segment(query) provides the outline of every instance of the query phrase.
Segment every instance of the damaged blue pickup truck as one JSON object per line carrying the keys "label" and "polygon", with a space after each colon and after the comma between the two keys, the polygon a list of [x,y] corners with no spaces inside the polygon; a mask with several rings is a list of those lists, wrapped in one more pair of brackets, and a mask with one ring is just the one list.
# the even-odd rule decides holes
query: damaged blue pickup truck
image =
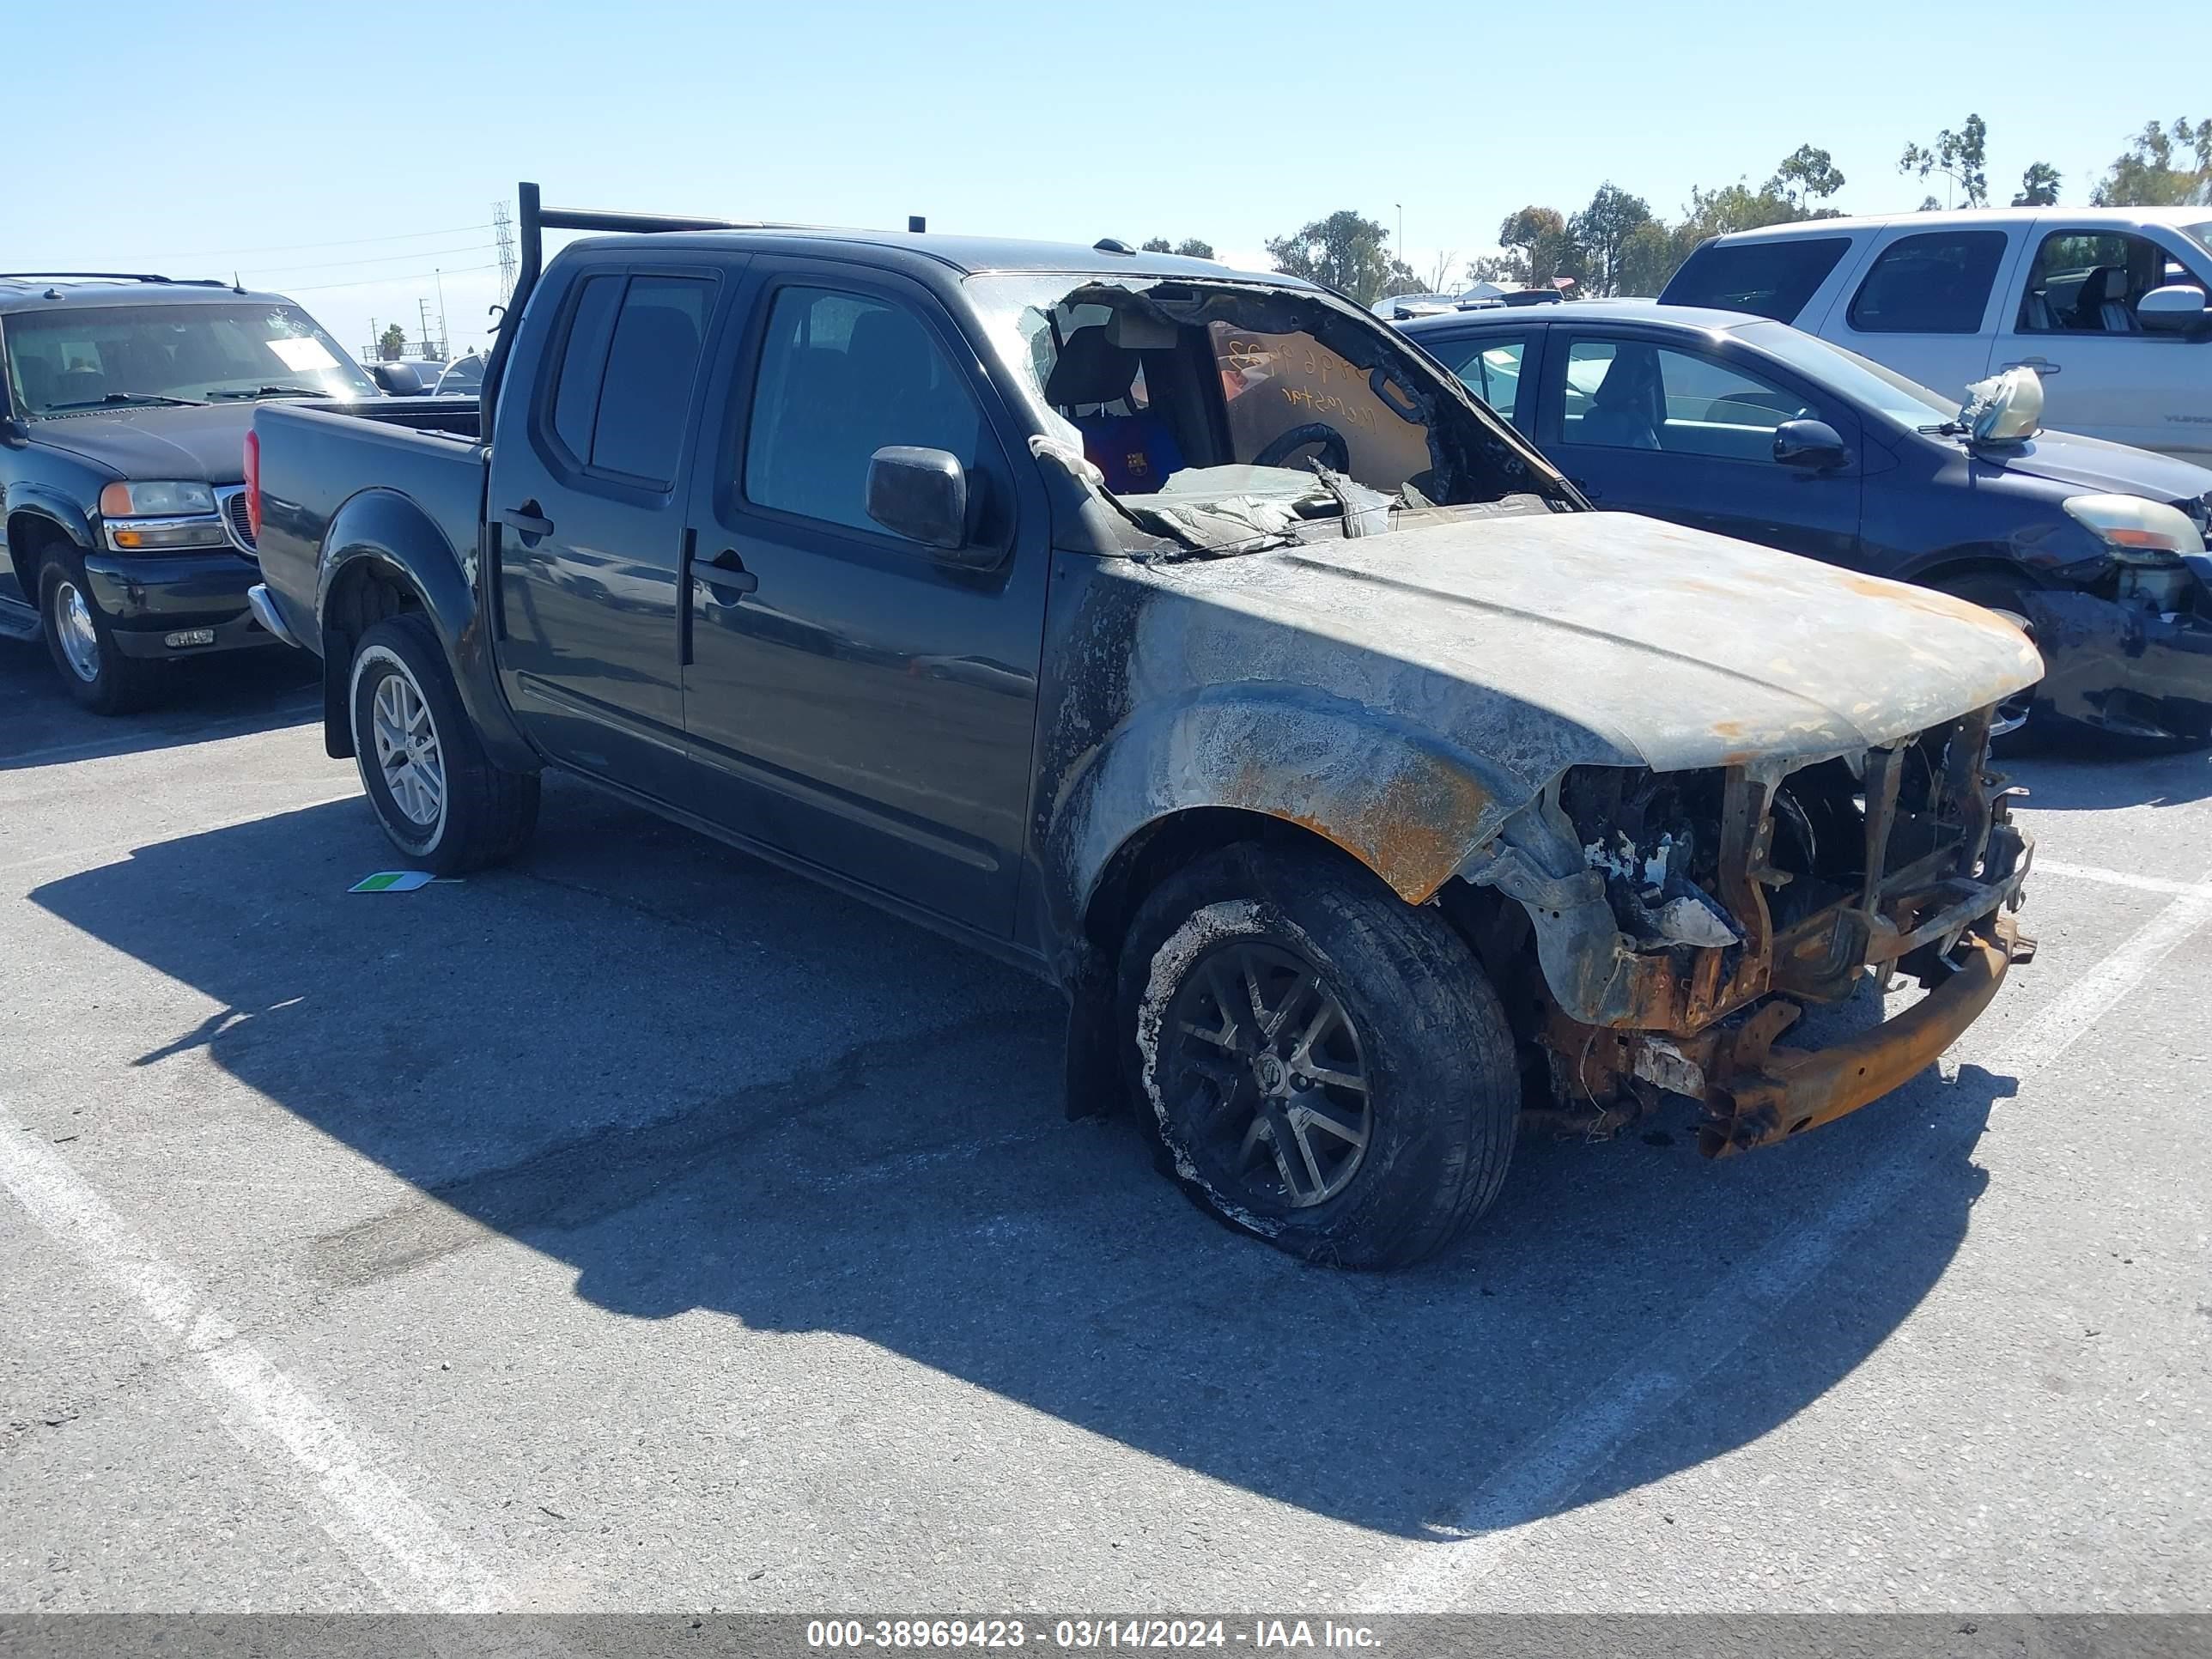
{"label": "damaged blue pickup truck", "polygon": [[[493,865],[522,849],[552,768],[1028,968],[1066,994],[1070,1109],[1136,1108],[1170,1174],[1226,1221],[1313,1260],[1381,1267],[1437,1251],[1493,1201],[1525,1110],[1617,1125],[1676,1096],[1698,1103],[1708,1154],[1766,1146],[1864,1105],[1926,1066],[1987,1006],[2025,945],[2011,922],[2031,856],[1987,755],[1995,711],[2040,672],[2021,632],[1972,604],[1589,504],[1530,445],[1388,327],[1310,284],[1129,251],[545,210],[524,186],[522,276],[476,406],[432,399],[259,408],[246,465],[267,626],[324,660],[327,749],[357,761],[371,808],[404,858],[438,872]],[[1897,971],[1929,988],[1898,1017],[1825,1048],[1785,1042],[1798,1012]],[[542,264],[545,228],[610,231]]]}

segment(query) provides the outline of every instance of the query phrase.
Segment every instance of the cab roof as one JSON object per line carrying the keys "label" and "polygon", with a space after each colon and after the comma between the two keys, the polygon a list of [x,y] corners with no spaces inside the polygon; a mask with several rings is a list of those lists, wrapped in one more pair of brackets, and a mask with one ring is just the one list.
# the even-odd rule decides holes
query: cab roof
{"label": "cab roof", "polygon": [[1649,299],[1589,300],[1541,307],[1480,307],[1407,319],[1394,325],[1412,337],[1474,327],[1486,331],[1516,331],[1534,325],[1571,326],[1589,323],[1654,324],[1717,333],[1771,320],[1757,314],[1722,309],[1659,304]]}
{"label": "cab roof", "polygon": [[1301,278],[1278,272],[1250,273],[1213,261],[1172,254],[1109,251],[1097,246],[1000,238],[766,224],[726,229],[613,234],[578,238],[562,251],[617,249],[652,253],[684,247],[702,251],[771,247],[780,252],[819,251],[825,245],[878,250],[895,262],[927,261],[965,275],[988,273],[1045,273],[1158,279],[1209,278],[1298,288],[1314,287]]}

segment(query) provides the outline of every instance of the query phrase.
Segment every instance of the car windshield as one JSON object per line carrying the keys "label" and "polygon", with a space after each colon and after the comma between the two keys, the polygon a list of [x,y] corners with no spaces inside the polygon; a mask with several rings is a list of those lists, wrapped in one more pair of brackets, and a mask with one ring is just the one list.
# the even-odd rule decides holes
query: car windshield
{"label": "car windshield", "polygon": [[2212,220],[2181,227],[2182,233],[2209,253],[2212,255]]}
{"label": "car windshield", "polygon": [[33,416],[138,403],[231,401],[291,394],[353,399],[377,396],[376,386],[304,311],[286,302],[242,301],[234,303],[70,306],[9,316],[4,325],[9,372],[18,409]]}
{"label": "car windshield", "polygon": [[1241,550],[1296,538],[1307,521],[1357,534],[1389,527],[1394,513],[1472,505],[1559,492],[1508,434],[1385,325],[1313,292],[1250,284],[1128,278],[989,274],[969,278],[969,291],[1000,356],[1048,411],[1066,452],[1079,452],[1125,512],[1146,529],[1208,550]]}
{"label": "car windshield", "polygon": [[1864,357],[1780,323],[1765,322],[1741,328],[1738,337],[1775,356],[1815,382],[1905,427],[1916,429],[1931,424],[1958,420],[1961,404]]}
{"label": "car windshield", "polygon": [[480,359],[471,357],[457,361],[447,368],[438,380],[437,389],[440,393],[473,392],[479,389],[483,376],[483,364]]}

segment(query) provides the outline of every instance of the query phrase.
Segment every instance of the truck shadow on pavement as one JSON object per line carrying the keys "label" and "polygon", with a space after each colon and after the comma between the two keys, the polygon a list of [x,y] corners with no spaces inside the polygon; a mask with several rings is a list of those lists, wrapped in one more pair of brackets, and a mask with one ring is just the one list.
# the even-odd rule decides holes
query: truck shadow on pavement
{"label": "truck shadow on pavement", "polygon": [[[1967,1066],[1766,1154],[1707,1164],[1680,1123],[1647,1127],[1604,1146],[1522,1142],[1504,1199],[1469,1238],[1435,1263],[1382,1277],[1306,1267],[1211,1223],[1158,1176],[1130,1121],[1065,1122],[1060,1111],[1058,1000],[1008,969],[586,792],[550,787],[541,840],[517,869],[402,896],[347,896],[344,886],[390,856],[357,802],[337,803],[166,842],[35,890],[46,911],[222,1005],[198,1030],[118,1036],[118,1099],[142,1067],[191,1048],[414,1190],[380,1213],[342,1213],[303,1251],[318,1297],[406,1297],[405,1276],[459,1252],[520,1243],[571,1267],[577,1297],[641,1321],[703,1309],[732,1322],[697,1355],[702,1368],[733,1367],[762,1333],[842,1332],[1203,1476],[1401,1538],[1447,1536],[1468,1496],[1533,1443],[1655,1366],[1697,1380],[1685,1400],[1620,1446],[1581,1486],[1483,1519],[1506,1526],[1630,1490],[1749,1443],[1793,1417],[1864,1360],[1928,1293],[1959,1248],[1984,1179],[1971,1154],[2005,1079]],[[1905,1200],[1863,1229],[1780,1309],[1769,1306],[1714,1352],[1685,1347],[1682,1314],[1725,1276],[1786,1243],[1905,1135],[1922,1170]],[[840,1408],[894,1413],[898,1402],[873,1396]],[[564,1436],[621,1432],[568,1421]]]}
{"label": "truck shadow on pavement", "polygon": [[160,750],[218,737],[239,736],[320,718],[319,666],[305,652],[256,649],[175,665],[167,676],[161,701],[138,714],[105,718],[82,708],[60,684],[43,642],[0,639],[0,703],[8,712],[0,724],[0,772],[105,755]]}

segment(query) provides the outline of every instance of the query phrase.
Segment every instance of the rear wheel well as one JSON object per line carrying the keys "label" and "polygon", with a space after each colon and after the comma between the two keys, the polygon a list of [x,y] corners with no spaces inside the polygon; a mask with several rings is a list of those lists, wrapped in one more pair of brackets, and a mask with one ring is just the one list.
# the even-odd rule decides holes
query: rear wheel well
{"label": "rear wheel well", "polygon": [[1968,578],[1995,575],[2022,588],[2039,586],[2033,575],[2014,561],[1983,553],[1969,553],[1948,557],[1915,574],[1910,580],[1917,586],[1947,591],[1951,584]]}
{"label": "rear wheel well", "polygon": [[422,595],[404,576],[380,561],[362,557],[340,574],[323,603],[322,629],[326,752],[334,758],[349,758],[354,753],[346,696],[356,643],[368,629],[392,617],[427,609]]}

